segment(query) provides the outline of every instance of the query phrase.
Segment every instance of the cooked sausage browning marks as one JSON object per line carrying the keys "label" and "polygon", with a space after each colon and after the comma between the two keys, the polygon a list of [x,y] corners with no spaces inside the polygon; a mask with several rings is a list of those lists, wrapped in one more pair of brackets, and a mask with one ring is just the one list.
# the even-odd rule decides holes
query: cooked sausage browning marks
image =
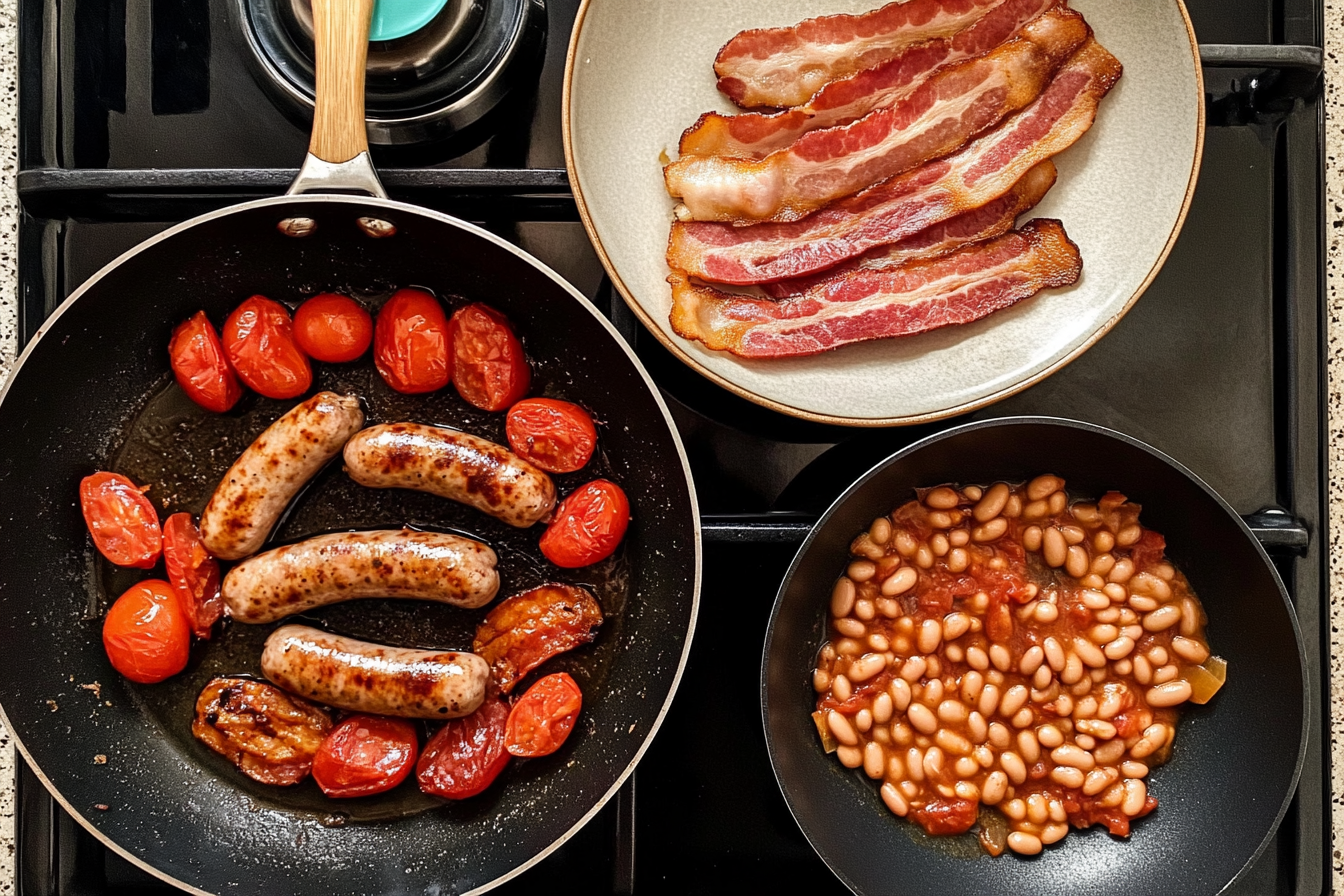
{"label": "cooked sausage browning marks", "polygon": [[823,741],[845,765],[882,782],[881,799],[888,809],[936,834],[965,832],[976,824],[981,804],[997,807],[1008,823],[982,824],[979,841],[995,856],[1007,848],[1028,856],[1065,837],[1069,828],[1103,824],[1114,834],[1128,836],[1131,821],[1157,808],[1143,778],[1169,756],[1181,705],[1209,700],[1225,678],[1225,663],[1211,655],[1204,635],[1205,615],[1186,578],[1165,559],[1164,537],[1138,524],[1140,507],[1113,491],[1095,503],[1070,503],[1061,478],[1047,474],[1024,485],[931,489],[872,524],[851,543],[853,558],[829,596],[831,639],[821,648],[811,682],[818,696],[815,720]]}
{"label": "cooked sausage browning marks", "polygon": [[416,423],[397,423],[373,426],[356,434],[345,447],[344,460],[349,476],[360,484],[371,488],[404,488],[424,491],[477,508],[513,526],[525,528],[548,518],[556,502],[555,486],[547,474],[500,445],[463,432]]}
{"label": "cooked sausage browning marks", "polygon": [[447,719],[467,716],[483,702],[491,670],[485,660],[466,652],[416,650],[374,644],[300,625],[278,627],[266,640],[261,659],[263,674],[277,685],[319,703],[356,712],[414,718]]}
{"label": "cooked sausage browning marks", "polygon": [[359,598],[382,597],[430,600],[466,608],[482,607],[496,595],[499,585],[495,553],[486,545],[454,534],[400,530],[339,533],[321,536],[259,554],[233,567],[223,581],[223,596],[233,618],[244,623],[267,623],[320,606]]}
{"label": "cooked sausage browning marks", "polygon": [[229,469],[215,491],[200,518],[201,540],[214,557],[227,560],[238,560],[258,552],[293,497],[328,462],[363,425],[364,416],[356,397],[323,391],[293,408],[267,428]]}

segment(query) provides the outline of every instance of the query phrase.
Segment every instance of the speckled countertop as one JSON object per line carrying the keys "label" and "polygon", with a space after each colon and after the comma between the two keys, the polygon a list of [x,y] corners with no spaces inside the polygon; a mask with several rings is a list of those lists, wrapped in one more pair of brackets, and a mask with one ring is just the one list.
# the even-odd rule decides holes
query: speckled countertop
{"label": "speckled countertop", "polygon": [[[1332,752],[1333,769],[1334,893],[1344,893],[1344,0],[1326,0],[1326,60],[1327,168],[1326,231],[1328,241],[1326,298],[1329,308],[1329,469],[1331,558]],[[16,348],[17,298],[16,246],[18,209],[14,183],[17,161],[17,72],[16,68],[17,0],[0,0],[0,383],[7,376]],[[0,896],[12,895],[15,877],[13,815],[14,750],[5,731],[0,726]]]}

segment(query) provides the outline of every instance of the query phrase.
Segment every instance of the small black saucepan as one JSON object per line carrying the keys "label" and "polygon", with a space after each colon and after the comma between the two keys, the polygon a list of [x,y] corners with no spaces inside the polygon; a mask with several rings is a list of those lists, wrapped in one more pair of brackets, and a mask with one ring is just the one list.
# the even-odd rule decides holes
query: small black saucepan
{"label": "small black saucepan", "polygon": [[[0,707],[23,756],[62,805],[98,838],[137,865],[191,892],[265,894],[465,893],[504,881],[562,844],[616,792],[654,735],[676,688],[693,631],[700,576],[699,522],[684,452],[657,389],[611,325],[571,285],[528,255],[474,225],[382,197],[363,135],[362,53],[372,0],[317,0],[319,97],[312,151],[290,196],[245,203],[176,226],[116,260],[79,289],[40,327],[0,398]],[[452,310],[465,302],[486,301],[512,319],[532,364],[532,394],[569,399],[587,407],[599,424],[599,453],[587,469],[556,478],[562,495],[600,475],[621,483],[632,505],[632,525],[616,559],[580,570],[559,570],[540,558],[537,527],[524,531],[425,493],[360,488],[334,463],[315,478],[271,536],[277,544],[338,530],[415,526],[464,532],[491,544],[499,556],[503,595],[554,580],[586,585],[598,595],[607,618],[594,642],[547,663],[536,674],[567,670],[584,690],[583,713],[570,740],[551,757],[513,762],[489,791],[452,804],[425,796],[410,781],[387,794],[342,801],[326,799],[310,780],[289,789],[257,785],[190,736],[195,697],[213,674],[259,674],[260,645],[273,626],[223,625],[208,644],[198,644],[186,671],[162,684],[139,687],[121,678],[108,664],[99,635],[107,605],[135,581],[164,572],[116,570],[94,554],[79,511],[79,479],[100,468],[149,484],[160,515],[199,511],[231,463],[263,429],[301,399],[279,402],[250,395],[228,414],[209,414],[187,400],[169,371],[167,348],[172,328],[202,308],[216,325],[247,296],[259,293],[292,306],[317,292],[344,291],[374,309],[404,285],[431,289]],[[353,637],[403,646],[467,649],[483,612],[390,599],[336,605],[316,613],[316,622]],[[425,396],[402,396],[386,387],[368,358],[350,365],[317,365],[314,388],[359,394],[369,423],[409,420],[452,426],[503,443],[504,414],[484,414],[447,389]]]}
{"label": "small black saucepan", "polygon": [[[842,881],[857,893],[890,896],[939,896],[961,893],[1049,896],[1162,893],[1196,896],[1224,891],[1255,860],[1273,835],[1294,793],[1303,757],[1308,712],[1300,633],[1286,592],[1263,549],[1230,506],[1187,469],[1164,454],[1129,437],[1093,425],[1051,418],[1011,418],[969,424],[932,436],[898,452],[865,474],[830,507],[799,551],[776,599],[764,650],[761,689],[764,723],[772,765],[789,807],[811,844]],[[914,488],[950,483],[1022,481],[1046,472],[1064,477],[1071,495],[1094,497],[1115,489],[1142,505],[1142,523],[1166,536],[1167,555],[1187,576],[1209,615],[1207,634],[1212,649],[1228,661],[1228,682],[1207,706],[1189,706],[1182,715],[1171,760],[1150,774],[1150,792],[1160,800],[1158,810],[1136,822],[1129,839],[1115,838],[1099,827],[1074,832],[1036,857],[987,856],[969,835],[933,838],[886,810],[872,781],[824,753],[811,718],[815,700],[810,681],[816,652],[825,639],[830,590],[847,562],[849,542],[875,519],[914,497]]]}

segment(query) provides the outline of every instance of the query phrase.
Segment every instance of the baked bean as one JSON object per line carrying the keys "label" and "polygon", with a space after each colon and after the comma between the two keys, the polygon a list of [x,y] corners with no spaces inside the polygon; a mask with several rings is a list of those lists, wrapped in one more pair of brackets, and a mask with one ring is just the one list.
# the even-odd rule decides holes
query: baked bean
{"label": "baked bean", "polygon": [[1140,655],[1133,658],[1133,676],[1140,684],[1147,685],[1152,682],[1153,668],[1150,661],[1146,656]]}
{"label": "baked bean", "polygon": [[1196,635],[1202,622],[1201,618],[1202,613],[1198,605],[1193,598],[1187,597],[1181,601],[1181,624],[1180,631],[1181,635],[1188,638]]}
{"label": "baked bean", "polygon": [[894,678],[888,688],[888,692],[892,700],[895,710],[904,712],[912,700],[912,692],[909,682],[903,678]]}
{"label": "baked bean", "polygon": [[1049,515],[1049,510],[1047,501],[1043,500],[1036,500],[1028,502],[1024,507],[1022,513],[1023,518],[1029,520],[1036,520],[1041,519]]}
{"label": "baked bean", "polygon": [[[1105,644],[1113,640],[1119,636],[1119,631],[1114,625],[1108,624],[1101,624],[1093,627],[1089,630],[1088,635],[1092,642],[1099,645]],[[1116,616],[1118,620],[1118,612]]]}
{"label": "baked bean", "polygon": [[871,538],[868,533],[864,533],[855,540],[851,547],[851,553],[864,558],[875,563],[885,557],[885,550],[884,546],[876,544]]}
{"label": "baked bean", "polygon": [[887,659],[884,653],[867,653],[852,663],[846,673],[852,682],[864,682],[886,669],[887,665]]}
{"label": "baked bean", "polygon": [[869,741],[864,748],[863,766],[866,774],[871,778],[878,779],[883,777],[886,767],[886,758],[885,753],[881,745],[874,741]]}
{"label": "baked bean", "polygon": [[950,510],[956,508],[960,503],[960,497],[955,490],[949,487],[943,486],[930,490],[925,496],[924,503],[929,507],[936,510]]}
{"label": "baked bean", "polygon": [[1165,602],[1171,599],[1172,593],[1169,585],[1161,578],[1146,572],[1140,572],[1133,577],[1129,583],[1129,590],[1134,593],[1153,598],[1160,602]]}
{"label": "baked bean", "polygon": [[1119,621],[1120,617],[1120,610],[1114,606],[1095,612],[1094,617],[1098,623],[1113,624]]}
{"label": "baked bean", "polygon": [[1163,685],[1174,680],[1179,674],[1178,668],[1173,664],[1168,664],[1155,670],[1153,674],[1153,685]]}
{"label": "baked bean", "polygon": [[1035,720],[1035,714],[1031,708],[1028,706],[1022,708],[1014,715],[1010,721],[1013,726],[1019,729],[1029,727]]}
{"label": "baked bean", "polygon": [[863,763],[863,753],[862,749],[856,746],[842,745],[837,748],[836,753],[842,764],[846,767],[851,769],[860,767]]}
{"label": "baked bean", "polygon": [[1002,672],[1006,672],[1011,667],[1011,655],[1007,647],[1001,644],[992,644],[989,651],[989,656],[991,661],[995,668]]}
{"label": "baked bean", "polygon": [[1002,771],[990,772],[986,779],[979,798],[987,805],[997,805],[1006,795],[1008,783],[1008,776]]}
{"label": "baked bean", "polygon": [[1074,744],[1061,744],[1053,749],[1050,755],[1052,760],[1059,765],[1069,766],[1084,771],[1089,771],[1095,767],[1095,760],[1092,754]]}
{"label": "baked bean", "polygon": [[888,723],[894,713],[894,702],[889,692],[882,692],[874,700],[872,708],[873,718],[880,724],[884,724]]}
{"label": "baked bean", "polygon": [[1008,521],[1001,516],[974,528],[971,535],[972,540],[978,543],[985,543],[997,540],[1007,533]]}
{"label": "baked bean", "polygon": [[1084,771],[1066,766],[1057,766],[1050,771],[1050,779],[1063,786],[1070,788],[1081,788],[1085,780]]}
{"label": "baked bean", "polygon": [[908,746],[914,741],[914,732],[904,721],[896,720],[890,725],[890,736],[893,742],[901,746]]}
{"label": "baked bean", "polygon": [[977,760],[971,755],[960,756],[954,763],[953,766],[954,773],[961,778],[969,778],[977,774],[980,770],[980,766]]}
{"label": "baked bean", "polygon": [[912,684],[922,678],[927,668],[927,662],[922,656],[913,656],[906,661],[900,672],[900,677],[904,679]]}
{"label": "baked bean", "polygon": [[976,705],[984,688],[984,678],[978,671],[970,670],[962,676],[959,686],[959,692],[963,701],[970,705]]}
{"label": "baked bean", "polygon": [[1032,647],[1025,652],[1019,664],[1019,670],[1025,676],[1032,676],[1041,665],[1045,658],[1043,648],[1037,645]]}
{"label": "baked bean", "polygon": [[1111,722],[1100,719],[1080,719],[1075,724],[1076,730],[1103,740],[1109,740],[1117,736],[1117,730]]}
{"label": "baked bean", "polygon": [[903,818],[908,814],[910,806],[908,801],[896,786],[890,783],[886,783],[881,786],[880,792],[883,802],[892,813]]}
{"label": "baked bean", "polygon": [[921,544],[917,550],[914,559],[914,563],[918,568],[927,570],[933,566],[934,560],[933,552],[927,544]]}
{"label": "baked bean", "polygon": [[1068,825],[1062,822],[1055,822],[1045,826],[1039,836],[1041,842],[1045,845],[1049,845],[1059,841],[1068,834]]}
{"label": "baked bean", "polygon": [[1145,806],[1147,791],[1145,783],[1141,779],[1131,778],[1125,780],[1123,784],[1124,792],[1124,797],[1121,808],[1124,813],[1132,817],[1140,814]]}
{"label": "baked bean", "polygon": [[1120,773],[1113,767],[1095,768],[1087,774],[1082,789],[1084,795],[1094,796],[1105,790],[1119,779]]}
{"label": "baked bean", "polygon": [[1135,641],[1130,637],[1126,636],[1122,636],[1107,644],[1104,650],[1106,657],[1114,661],[1121,660],[1128,656],[1133,650],[1135,646]]}
{"label": "baked bean", "polygon": [[1040,743],[1035,732],[1028,729],[1019,731],[1017,737],[1018,750],[1025,762],[1032,764],[1040,760]]}
{"label": "baked bean", "polygon": [[937,673],[931,669],[928,674],[931,680],[924,686],[923,691],[919,698],[925,705],[932,709],[936,708],[938,704],[942,702],[945,690],[942,681],[935,677]]}
{"label": "baked bean", "polygon": [[1161,666],[1168,664],[1169,659],[1168,651],[1160,645],[1154,645],[1147,651],[1146,655],[1155,668]]}
{"label": "baked bean", "polygon": [[1066,555],[1065,568],[1068,573],[1076,578],[1080,578],[1087,574],[1090,564],[1090,559],[1086,549],[1076,544],[1069,547]]}
{"label": "baked bean", "polygon": [[1117,561],[1115,565],[1107,576],[1108,582],[1122,585],[1127,583],[1134,574],[1134,567],[1132,561],[1126,558]]}
{"label": "baked bean", "polygon": [[890,642],[884,635],[877,633],[871,633],[867,639],[867,644],[872,651],[885,652],[890,649]]}
{"label": "baked bean", "polygon": [[989,668],[989,658],[984,648],[977,644],[967,648],[966,653],[966,661],[973,669],[983,673]]}
{"label": "baked bean", "polygon": [[818,692],[824,692],[830,689],[832,681],[831,674],[824,669],[820,668],[814,670],[813,679],[813,683],[814,689]]}
{"label": "baked bean", "polygon": [[876,611],[874,603],[868,599],[862,598],[856,601],[853,612],[854,616],[860,620],[866,622],[870,621],[876,616]]}
{"label": "baked bean", "polygon": [[854,582],[861,583],[868,581],[875,575],[877,569],[875,564],[868,560],[858,560],[851,563],[847,569],[847,574]]}
{"label": "baked bean", "polygon": [[1037,622],[1047,625],[1054,622],[1058,617],[1058,609],[1056,605],[1046,600],[1041,600],[1036,603],[1035,609],[1033,615]]}
{"label": "baked bean", "polygon": [[976,711],[972,711],[969,715],[967,721],[967,729],[973,743],[978,744],[983,744],[988,736],[988,724],[984,716]]}
{"label": "baked bean", "polygon": [[1093,669],[1098,669],[1106,665],[1106,658],[1102,650],[1086,638],[1075,637],[1073,641],[1073,648],[1083,664]]}
{"label": "baked bean", "polygon": [[1051,527],[1043,530],[1042,539],[1042,553],[1045,561],[1051,568],[1059,568],[1065,564],[1067,557],[1067,550],[1068,546],[1064,539],[1063,535],[1057,528]]}
{"label": "baked bean", "polygon": [[1192,693],[1192,687],[1188,681],[1179,679],[1159,684],[1149,689],[1145,697],[1149,705],[1159,707],[1168,707],[1178,705],[1187,701]]}
{"label": "baked bean", "polygon": [[1118,603],[1125,601],[1128,596],[1128,592],[1122,584],[1111,582],[1107,582],[1101,589],[1108,599],[1113,602]]}
{"label": "baked bean", "polygon": [[849,719],[837,711],[833,710],[827,714],[827,724],[831,732],[840,744],[848,746],[855,746],[859,743],[858,735]]}
{"label": "baked bean", "polygon": [[837,674],[833,679],[831,686],[831,691],[835,698],[841,702],[846,702],[852,697],[852,687],[848,678],[843,674]]}
{"label": "baked bean", "polygon": [[1209,658],[1209,649],[1200,642],[1181,636],[1173,638],[1171,646],[1173,651],[1183,659],[1193,664],[1201,664]]}
{"label": "baked bean", "polygon": [[977,501],[982,497],[984,491],[980,486],[970,485],[962,488],[961,493],[965,501],[969,503],[973,503]]}
{"label": "baked bean", "polygon": [[912,702],[907,710],[907,715],[912,726],[918,731],[927,735],[933,735],[938,728],[938,722],[934,713],[927,707],[921,703]]}
{"label": "baked bean", "polygon": [[1126,748],[1124,740],[1111,740],[1097,746],[1092,752],[1098,763],[1104,765],[1114,763],[1124,755]]}
{"label": "baked bean", "polygon": [[856,657],[863,652],[863,646],[861,642],[853,638],[841,638],[836,643],[836,648],[839,654],[843,657],[852,658]]}
{"label": "baked bean", "polygon": [[1035,552],[1041,550],[1043,539],[1043,530],[1038,526],[1031,526],[1024,531],[1022,537],[1022,541],[1025,548],[1030,551]]}
{"label": "baked bean", "polygon": [[943,772],[945,756],[942,750],[937,746],[932,746],[925,751],[923,762],[926,777],[933,778],[939,778]]}
{"label": "baked bean", "polygon": [[1062,492],[1057,492],[1048,497],[1048,505],[1051,515],[1057,515],[1062,514],[1067,504],[1067,496]]}
{"label": "baked bean", "polygon": [[1032,824],[1043,825],[1049,818],[1049,804],[1043,793],[1031,793],[1027,799],[1027,818]]}
{"label": "baked bean", "polygon": [[974,507],[972,514],[977,522],[984,523],[1000,515],[1006,505],[1010,495],[1010,487],[1004,483],[997,483],[988,489]]}
{"label": "baked bean", "polygon": [[1143,778],[1147,776],[1149,772],[1149,768],[1146,764],[1132,760],[1121,763],[1120,772],[1125,778]]}
{"label": "baked bean", "polygon": [[1004,692],[999,708],[999,713],[1005,717],[1010,717],[1016,714],[1025,704],[1029,696],[1029,691],[1025,686],[1015,685]]}
{"label": "baked bean", "polygon": [[875,605],[879,613],[886,618],[893,619],[901,615],[902,610],[899,602],[886,597],[880,597],[875,601]]}
{"label": "baked bean", "polygon": [[945,753],[961,756],[971,753],[972,745],[968,739],[949,728],[940,728],[934,737],[935,742]]}
{"label": "baked bean", "polygon": [[896,532],[893,543],[896,548],[899,555],[907,559],[914,556],[919,546],[917,540],[906,530],[903,529]]}
{"label": "baked bean", "polygon": [[1175,604],[1160,607],[1144,616],[1142,625],[1145,630],[1152,632],[1164,631],[1174,625],[1181,620],[1181,608]]}
{"label": "baked bean", "polygon": [[927,677],[934,678],[941,674],[941,661],[937,655],[926,657]]}
{"label": "baked bean", "polygon": [[893,597],[909,591],[918,582],[918,574],[915,568],[903,566],[881,583],[881,594],[887,597]]}
{"label": "baked bean", "polygon": [[1062,734],[1059,729],[1052,725],[1043,725],[1036,730],[1036,736],[1038,740],[1043,747],[1052,749],[1058,747],[1062,744],[1064,739]]}
{"label": "baked bean", "polygon": [[1082,680],[1084,672],[1083,662],[1076,652],[1069,651],[1066,656],[1065,668],[1061,673],[1061,679],[1065,684],[1072,685],[1077,683]]}
{"label": "baked bean", "polygon": [[1026,819],[1027,810],[1025,801],[1022,799],[1013,799],[1002,805],[1002,812],[1011,820],[1020,822]]}
{"label": "baked bean", "polygon": [[1036,477],[1029,482],[1026,487],[1026,494],[1029,500],[1039,500],[1047,498],[1055,492],[1063,489],[1065,484],[1064,480],[1057,476],[1049,474],[1045,474]]}
{"label": "baked bean", "polygon": [[854,581],[846,577],[840,577],[833,588],[830,607],[832,615],[836,617],[843,617],[848,616],[854,605],[857,592]]}
{"label": "baked bean", "polygon": [[957,725],[966,722],[970,713],[966,705],[956,700],[948,699],[939,703],[936,712],[939,719],[943,722],[950,725]]}
{"label": "baked bean", "polygon": [[871,540],[876,544],[885,546],[890,541],[892,533],[892,528],[890,520],[885,517],[878,517],[870,526],[868,534]]}
{"label": "baked bean", "polygon": [[1083,605],[1088,609],[1094,611],[1103,611],[1109,608],[1111,604],[1111,599],[1104,593],[1089,589],[1080,592],[1079,597]]}
{"label": "baked bean", "polygon": [[1094,547],[1099,553],[1108,554],[1115,547],[1115,540],[1113,534],[1107,531],[1101,530],[1094,535],[1093,542]]}
{"label": "baked bean", "polygon": [[1116,538],[1117,544],[1127,547],[1136,543],[1142,535],[1142,531],[1140,527],[1136,525],[1129,525],[1119,530],[1116,534]]}

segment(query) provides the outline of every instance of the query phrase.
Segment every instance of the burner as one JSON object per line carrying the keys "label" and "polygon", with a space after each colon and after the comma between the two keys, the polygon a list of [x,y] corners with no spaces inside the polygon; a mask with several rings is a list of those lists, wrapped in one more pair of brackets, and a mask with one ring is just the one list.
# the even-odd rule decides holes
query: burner
{"label": "burner", "polygon": [[[544,0],[430,0],[413,4],[402,0],[379,0],[374,12],[367,66],[366,107],[370,143],[389,145],[421,143],[444,138],[478,121],[524,80],[535,76],[543,54],[547,26]],[[256,61],[260,83],[290,112],[305,122],[311,121],[315,80],[310,0],[239,0],[244,31]]]}

